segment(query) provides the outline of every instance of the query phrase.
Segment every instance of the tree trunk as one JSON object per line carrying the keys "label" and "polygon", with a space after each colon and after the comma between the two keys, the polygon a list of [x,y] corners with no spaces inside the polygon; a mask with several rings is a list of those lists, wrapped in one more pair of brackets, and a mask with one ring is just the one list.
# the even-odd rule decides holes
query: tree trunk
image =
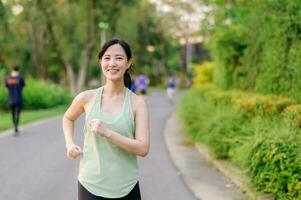
{"label": "tree trunk", "polygon": [[64,64],[66,68],[67,76],[69,82],[69,86],[72,96],[75,96],[78,92],[77,87],[76,89],[76,85],[75,74],[71,64],[68,62],[64,63]]}
{"label": "tree trunk", "polygon": [[42,79],[46,80],[48,76],[48,66],[46,56],[46,49],[45,51],[46,43],[46,29],[44,26],[40,31],[39,36],[39,40],[38,45],[39,43],[38,50],[39,60],[40,70],[41,68],[40,74]]}
{"label": "tree trunk", "polygon": [[89,62],[90,56],[91,58],[91,53],[94,42],[94,40],[91,40],[91,41],[87,43],[81,54],[81,62],[78,77],[77,87],[76,90],[78,91],[82,90],[86,80],[86,74]]}
{"label": "tree trunk", "polygon": [[187,48],[186,44],[185,44],[181,46],[180,59],[180,63],[182,72],[183,72],[185,75],[187,70],[186,55],[186,50],[187,52],[186,48]]}
{"label": "tree trunk", "polygon": [[69,86],[71,95],[75,96],[77,92],[75,80],[75,73],[70,62],[66,61],[66,59],[64,59],[63,54],[60,48],[59,47],[59,42],[54,33],[53,29],[53,25],[50,16],[52,15],[48,12],[50,12],[54,10],[48,11],[43,4],[40,4],[40,8],[42,9],[45,14],[46,18],[46,25],[53,43],[56,53],[57,51],[58,58],[60,62],[64,67],[66,71],[67,75],[67,78],[69,82]]}
{"label": "tree trunk", "polygon": [[32,52],[31,56],[31,60],[33,64],[39,73],[41,71],[38,60],[38,56],[36,51],[37,47],[36,41],[37,41],[36,31],[34,23],[32,17],[32,12],[30,12],[28,27],[29,32],[31,40],[30,41],[30,45]]}
{"label": "tree trunk", "polygon": [[167,40],[165,39],[163,39],[163,65],[165,72],[169,73],[170,71],[170,69],[168,61],[169,60],[168,53],[168,47]]}
{"label": "tree trunk", "polygon": [[87,38],[85,44],[85,46],[81,53],[81,57],[80,68],[78,74],[77,90],[79,91],[83,88],[85,84],[87,71],[90,58],[91,58],[91,55],[94,43],[95,43],[95,30],[94,21],[95,21],[97,17],[94,12],[95,4],[96,6],[96,1],[94,0],[95,1],[90,1],[88,4],[88,15],[87,19],[88,23],[88,26],[86,30],[87,34]]}
{"label": "tree trunk", "polygon": [[34,23],[33,14],[34,13],[30,12],[28,27],[30,35],[31,42],[30,43],[32,55],[31,57],[33,65],[34,65],[37,70],[38,74],[41,79],[46,80],[48,71],[45,49],[46,37],[46,29],[45,27],[41,27],[39,31],[36,27],[36,24]]}

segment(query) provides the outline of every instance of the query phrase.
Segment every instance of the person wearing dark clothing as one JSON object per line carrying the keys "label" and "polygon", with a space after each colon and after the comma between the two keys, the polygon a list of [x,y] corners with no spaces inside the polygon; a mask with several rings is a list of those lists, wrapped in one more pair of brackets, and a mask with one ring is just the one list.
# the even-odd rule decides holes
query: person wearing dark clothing
{"label": "person wearing dark clothing", "polygon": [[5,79],[5,85],[8,90],[9,96],[9,106],[12,114],[12,118],[16,135],[18,132],[18,127],[20,115],[21,109],[22,111],[23,100],[22,95],[22,91],[25,85],[25,83],[24,79],[19,73],[19,66],[16,65],[12,67],[12,70],[10,76]]}
{"label": "person wearing dark clothing", "polygon": [[130,89],[134,94],[136,91],[136,89],[137,87],[134,79],[132,79],[131,82],[131,89]]}
{"label": "person wearing dark clothing", "polygon": [[176,84],[176,78],[174,76],[170,76],[168,77],[167,86],[167,96],[170,103],[174,103],[175,101]]}

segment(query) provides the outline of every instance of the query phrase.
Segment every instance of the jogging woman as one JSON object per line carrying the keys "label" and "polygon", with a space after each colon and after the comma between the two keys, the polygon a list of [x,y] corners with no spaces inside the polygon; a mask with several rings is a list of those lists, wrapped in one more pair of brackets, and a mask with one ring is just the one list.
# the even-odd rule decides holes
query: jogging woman
{"label": "jogging woman", "polygon": [[[131,80],[128,71],[131,66],[132,60],[131,51],[129,46],[125,41],[117,39],[113,39],[104,44],[98,56],[102,71],[106,78],[106,82],[104,86],[96,89],[84,91],[75,97],[71,105],[63,116],[63,127],[67,151],[67,157],[70,159],[75,159],[80,156],[80,164],[78,180],[78,200],[101,200],[105,199],[136,200],[141,200],[138,179],[137,156],[145,156],[148,154],[150,141],[149,136],[149,120],[147,106],[142,97],[136,95],[130,91],[130,84]],[[74,125],[74,121],[83,113],[85,113],[84,141],[83,150],[79,146],[75,144],[73,139]]]}

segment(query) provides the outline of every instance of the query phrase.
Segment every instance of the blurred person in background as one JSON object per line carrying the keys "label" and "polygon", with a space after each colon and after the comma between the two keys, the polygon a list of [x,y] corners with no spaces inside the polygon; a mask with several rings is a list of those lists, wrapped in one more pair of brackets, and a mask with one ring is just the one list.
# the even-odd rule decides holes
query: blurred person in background
{"label": "blurred person in background", "polygon": [[[72,159],[80,158],[80,164],[78,180],[78,200],[104,200],[108,199],[129,200],[141,200],[138,178],[137,156],[146,156],[149,150],[150,140],[149,119],[147,106],[143,98],[130,91],[131,79],[128,71],[131,66],[132,58],[130,47],[125,41],[117,39],[113,39],[104,44],[98,56],[102,71],[106,79],[105,85],[99,88],[85,91],[76,96],[68,109],[65,113],[63,119],[63,128],[67,151],[67,158]],[[84,142],[83,149],[74,143],[73,135],[74,129],[74,122],[82,113],[86,114],[84,130]]]}
{"label": "blurred person in background", "polygon": [[20,75],[19,70],[19,66],[17,65],[13,65],[11,71],[10,76],[8,76],[5,80],[5,85],[8,91],[9,97],[9,105],[12,116],[12,120],[14,125],[15,135],[17,136],[19,133],[18,124],[19,126],[20,114],[22,109],[23,103],[23,101],[22,92],[25,85],[25,81],[23,77],[23,76]]}
{"label": "blurred person in background", "polygon": [[148,77],[145,75],[142,74],[138,76],[137,81],[137,86],[139,91],[142,96],[143,94],[143,96],[147,94],[147,92],[149,81]]}
{"label": "blurred person in background", "polygon": [[174,103],[175,102],[176,92],[176,85],[177,81],[176,77],[170,74],[168,77],[167,83],[167,87],[166,94],[167,92],[167,97],[170,103]]}
{"label": "blurred person in background", "polygon": [[131,80],[131,86],[130,90],[134,93],[135,93],[137,89],[136,83],[136,79],[134,76]]}

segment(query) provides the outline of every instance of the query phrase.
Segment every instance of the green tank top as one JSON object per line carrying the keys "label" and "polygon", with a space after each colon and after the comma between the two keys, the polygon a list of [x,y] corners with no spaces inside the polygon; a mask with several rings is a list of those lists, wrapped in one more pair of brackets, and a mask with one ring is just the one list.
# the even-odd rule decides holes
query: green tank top
{"label": "green tank top", "polygon": [[86,116],[84,132],[84,138],[83,155],[80,161],[80,164],[78,180],[89,192],[97,196],[108,198],[119,198],[127,195],[134,187],[138,181],[138,174],[137,159],[136,155],[122,149],[110,142],[104,137],[93,134],[89,129],[89,122],[93,119],[101,119],[107,127],[120,134],[129,138],[134,138],[135,127],[130,98],[131,91],[126,88],[125,97],[121,111],[117,113],[106,113],[101,110],[101,106],[103,87],[101,87],[97,92],[96,98],[91,110]]}

